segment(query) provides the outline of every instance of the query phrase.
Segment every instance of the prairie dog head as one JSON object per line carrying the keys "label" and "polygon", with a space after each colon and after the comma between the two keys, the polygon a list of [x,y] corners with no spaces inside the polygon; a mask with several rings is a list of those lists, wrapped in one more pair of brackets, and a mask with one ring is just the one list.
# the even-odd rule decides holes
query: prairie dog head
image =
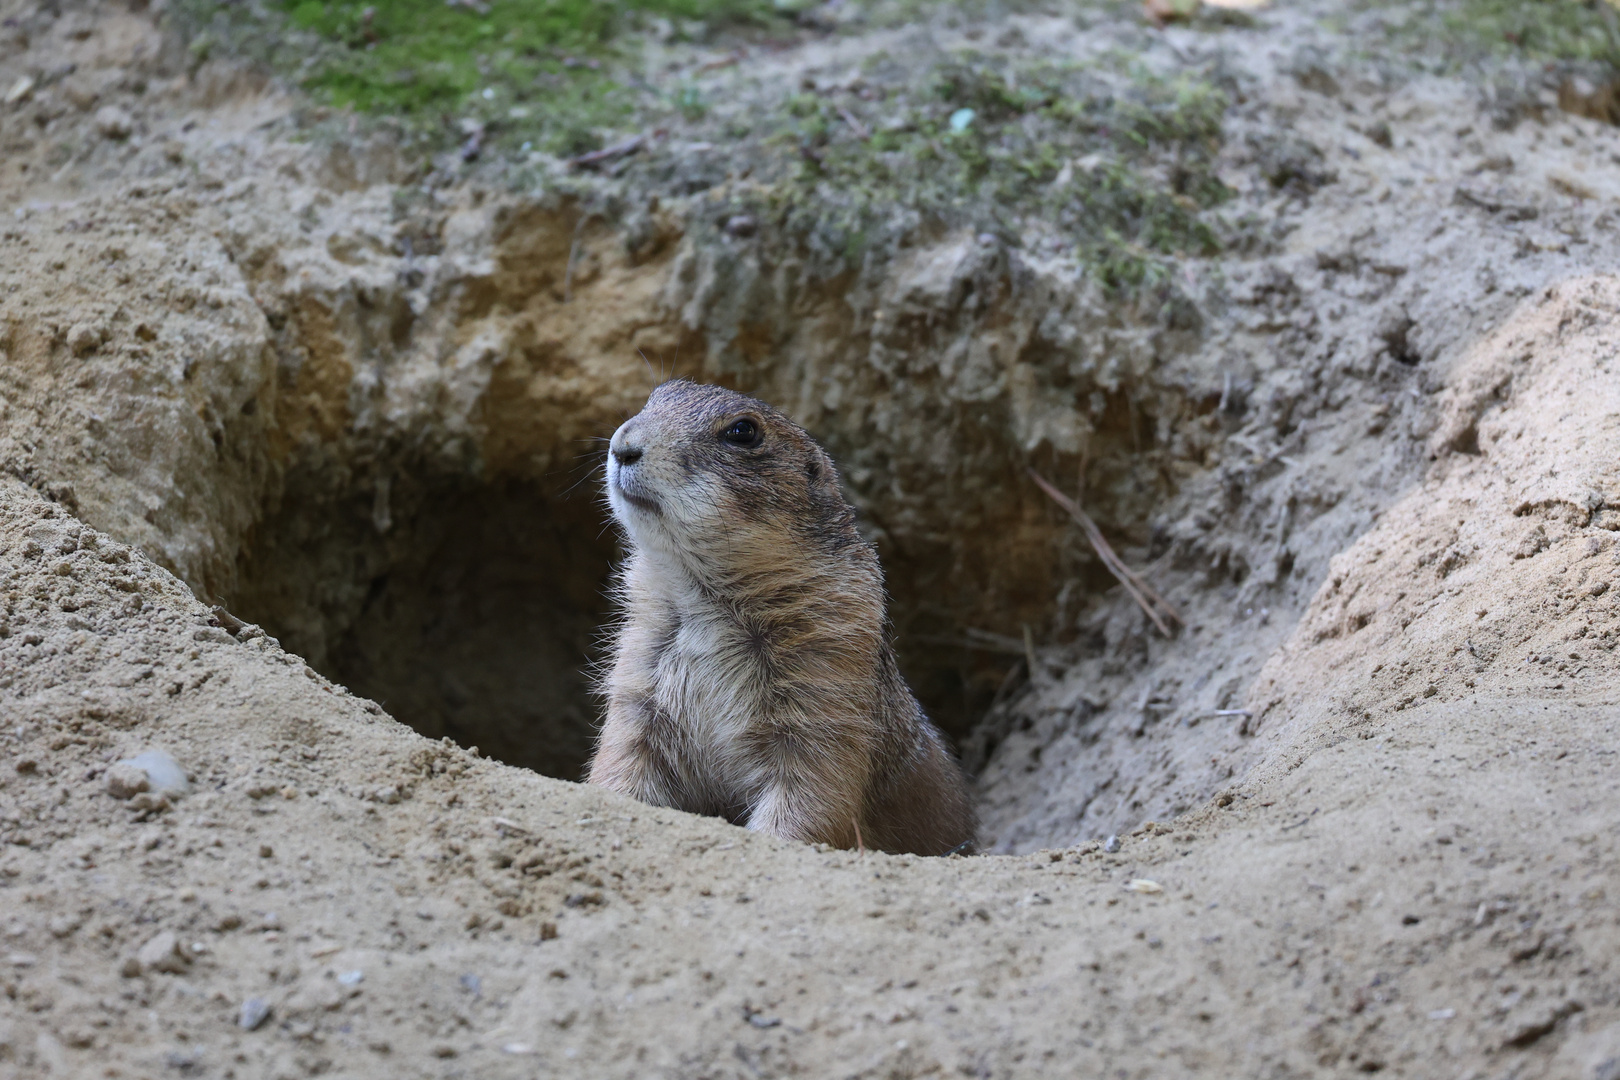
{"label": "prairie dog head", "polygon": [[613,514],[634,546],[664,551],[719,568],[761,566],[817,550],[830,553],[861,542],[854,528],[854,514],[838,490],[836,471],[829,457],[806,433],[770,405],[720,387],[674,379],[655,388],[642,411],[621,425],[611,439],[605,484]]}

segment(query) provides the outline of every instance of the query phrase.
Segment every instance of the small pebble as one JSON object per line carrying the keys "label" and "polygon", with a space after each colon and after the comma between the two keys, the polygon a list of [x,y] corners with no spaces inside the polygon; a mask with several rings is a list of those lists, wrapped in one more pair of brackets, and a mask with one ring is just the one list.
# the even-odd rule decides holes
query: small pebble
{"label": "small pebble", "polygon": [[267,844],[260,844],[258,851],[260,858],[272,858],[274,853],[272,845]]}
{"label": "small pebble", "polygon": [[36,80],[30,76],[22,76],[17,79],[8,90],[4,99],[5,105],[12,105],[25,100],[31,95],[36,85]]}
{"label": "small pebble", "polygon": [[243,1001],[240,1008],[237,1023],[240,1028],[250,1031],[255,1030],[262,1025],[269,1016],[271,1011],[271,1005],[262,998],[252,997]]}
{"label": "small pebble", "polygon": [[171,1069],[175,1070],[183,1075],[195,1068],[200,1055],[200,1048],[192,1047],[187,1049],[181,1049],[168,1052],[164,1058],[165,1064]]}
{"label": "small pebble", "polygon": [[342,985],[351,987],[357,985],[364,980],[363,972],[359,970],[353,970],[340,973],[336,976],[338,982]]}
{"label": "small pebble", "polygon": [[71,353],[76,356],[82,356],[95,351],[101,345],[103,336],[99,328],[86,323],[76,323],[68,331],[66,342]]}
{"label": "small pebble", "polygon": [[1110,835],[1103,844],[1102,851],[1109,853],[1117,853],[1121,848],[1121,841],[1117,835]]}
{"label": "small pebble", "polygon": [[1159,894],[1163,892],[1163,887],[1158,883],[1149,879],[1132,879],[1125,884],[1124,888],[1130,891],[1143,894]]}
{"label": "small pebble", "polygon": [[98,132],[108,139],[125,139],[133,132],[134,122],[131,116],[121,108],[109,105],[97,110],[94,120]]}
{"label": "small pebble", "polygon": [[189,781],[185,772],[172,756],[162,750],[151,750],[117,762],[108,769],[105,775],[105,782],[109,794],[118,799],[131,799],[140,795],[149,795],[148,805],[154,807],[159,803],[184,794],[189,790]]}
{"label": "small pebble", "polygon": [[132,763],[124,761],[111,766],[105,774],[105,783],[108,793],[115,799],[126,800],[149,789],[149,780],[145,771]]}
{"label": "small pebble", "polygon": [[146,771],[152,793],[169,795],[183,795],[189,791],[190,784],[186,773],[173,756],[163,750],[149,750],[126,760]]}
{"label": "small pebble", "polygon": [[143,971],[155,971],[171,973],[180,973],[189,965],[190,959],[184,952],[176,935],[171,931],[163,931],[152,938],[138,951],[135,958]]}

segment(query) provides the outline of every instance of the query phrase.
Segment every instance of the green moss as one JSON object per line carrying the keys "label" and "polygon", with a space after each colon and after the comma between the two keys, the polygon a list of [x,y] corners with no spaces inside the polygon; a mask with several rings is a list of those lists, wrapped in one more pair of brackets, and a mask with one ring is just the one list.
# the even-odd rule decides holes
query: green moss
{"label": "green moss", "polygon": [[[393,0],[384,4],[359,0],[263,0],[221,6],[206,0],[182,0],[180,10],[200,59],[223,43],[233,52],[256,57],[285,72],[321,102],[397,119],[419,132],[451,139],[460,129],[450,121],[472,119],[486,125],[491,140],[507,143],[527,142],[556,153],[576,153],[600,145],[596,130],[620,123],[634,110],[636,94],[626,83],[620,40],[648,17],[665,17],[680,27],[698,20],[721,24],[775,19],[771,0],[467,0],[451,5],[442,0]],[[695,98],[681,101],[683,112],[701,113],[702,103]]]}
{"label": "green moss", "polygon": [[1464,63],[1490,56],[1518,55],[1537,62],[1620,62],[1620,43],[1615,32],[1615,11],[1602,0],[1431,0],[1411,6],[1410,17],[1393,32],[1396,40],[1421,49],[1426,56],[1454,63]]}
{"label": "green moss", "polygon": [[340,47],[328,50],[304,81],[306,87],[339,105],[406,115],[428,109],[454,109],[481,90],[497,87],[514,97],[543,78],[566,78],[562,54],[570,50],[590,54],[601,52],[611,34],[614,8],[584,0],[538,3],[496,0],[483,15],[463,6],[450,7],[441,0],[400,0],[379,6],[348,0],[292,0],[281,5],[297,28],[315,33],[326,43]]}
{"label": "green moss", "polygon": [[1070,251],[1109,289],[1132,289],[1162,281],[1176,257],[1213,255],[1221,248],[1221,239],[1204,214],[1230,195],[1214,172],[1228,96],[1199,76],[1163,77],[1115,60],[1089,65],[1025,62],[964,52],[942,56],[929,72],[879,56],[869,63],[858,94],[800,94],[784,101],[765,140],[791,163],[770,190],[768,211],[786,228],[824,250],[856,255],[867,242],[901,227],[968,226],[995,231],[1010,240],[1031,237]]}

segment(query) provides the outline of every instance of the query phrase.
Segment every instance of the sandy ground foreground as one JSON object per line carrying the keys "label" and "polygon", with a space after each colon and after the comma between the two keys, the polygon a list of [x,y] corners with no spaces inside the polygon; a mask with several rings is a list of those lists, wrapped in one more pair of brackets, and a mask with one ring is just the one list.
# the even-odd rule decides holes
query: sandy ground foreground
{"label": "sandy ground foreground", "polygon": [[[1400,397],[1427,409],[1413,481],[1341,552],[1246,692],[1241,770],[1182,816],[1099,843],[1021,854],[931,860],[805,848],[542,776],[421,735],[321,675],[258,628],[221,622],[190,588],[235,556],[220,537],[248,532],[269,456],[234,455],[265,417],[244,408],[273,362],[269,323],[206,232],[229,186],[202,178],[192,220],[120,187],[130,228],[89,237],[71,205],[21,206],[2,239],[31,261],[10,263],[0,345],[0,1077],[696,1077],[1349,1076],[1620,1080],[1620,657],[1620,276],[1573,271],[1523,294]],[[95,135],[95,169],[167,168],[161,146]],[[189,775],[186,793],[145,790],[121,759],[163,750]],[[120,15],[83,40],[116,51],[151,41],[150,27]],[[1543,278],[1567,264],[1502,232]],[[317,432],[321,386],[298,384]],[[167,369],[176,340],[197,364]],[[220,91],[226,108],[268,99]],[[163,267],[166,293],[142,296]],[[260,122],[241,105],[233,131]],[[654,288],[628,275],[618,292]]]}

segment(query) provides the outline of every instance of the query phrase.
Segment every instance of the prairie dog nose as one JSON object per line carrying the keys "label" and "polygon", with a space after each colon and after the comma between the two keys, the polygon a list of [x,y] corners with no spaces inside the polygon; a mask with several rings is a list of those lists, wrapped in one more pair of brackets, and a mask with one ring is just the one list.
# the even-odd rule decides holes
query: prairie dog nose
{"label": "prairie dog nose", "polygon": [[637,444],[627,424],[615,432],[610,444],[610,452],[619,466],[626,466],[633,464],[643,456],[644,448]]}

